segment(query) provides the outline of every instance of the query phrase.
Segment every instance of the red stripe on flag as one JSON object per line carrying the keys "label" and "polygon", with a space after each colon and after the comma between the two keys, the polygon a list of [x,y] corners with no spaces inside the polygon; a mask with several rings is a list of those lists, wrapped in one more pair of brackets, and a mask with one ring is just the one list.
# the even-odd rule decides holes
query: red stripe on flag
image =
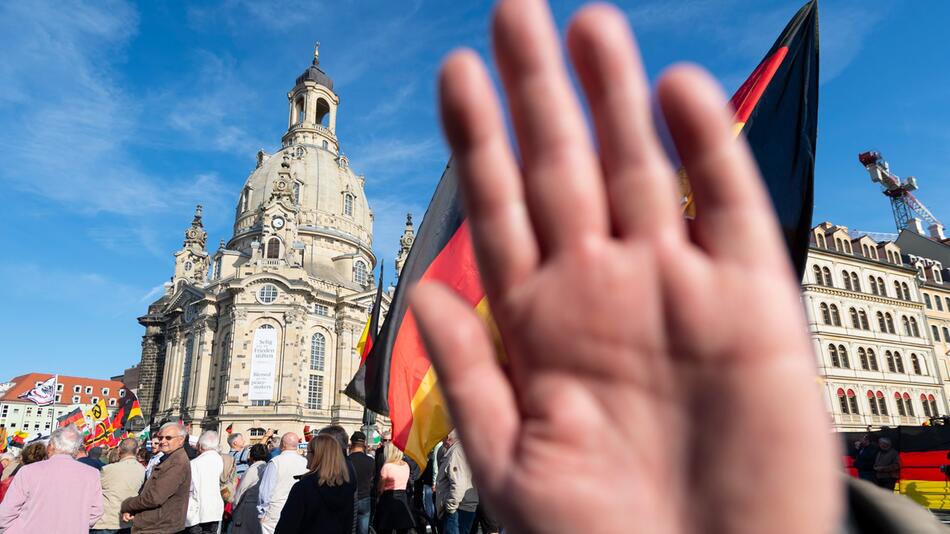
{"label": "red stripe on flag", "polygon": [[749,77],[736,92],[730,102],[735,112],[735,122],[746,122],[784,59],[788,52],[788,46],[782,46],[772,56],[761,62]]}

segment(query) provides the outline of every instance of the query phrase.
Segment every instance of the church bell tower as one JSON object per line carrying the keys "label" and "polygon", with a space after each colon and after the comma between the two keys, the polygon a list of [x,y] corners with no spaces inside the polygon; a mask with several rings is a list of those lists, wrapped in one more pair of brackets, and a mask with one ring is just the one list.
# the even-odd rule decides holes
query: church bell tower
{"label": "church bell tower", "polygon": [[295,86],[287,95],[289,100],[288,129],[281,139],[284,147],[298,144],[313,145],[329,150],[335,154],[339,152],[339,144],[335,133],[337,109],[339,105],[339,98],[333,91],[333,80],[320,68],[319,51],[319,42],[315,46],[313,62],[296,80]]}

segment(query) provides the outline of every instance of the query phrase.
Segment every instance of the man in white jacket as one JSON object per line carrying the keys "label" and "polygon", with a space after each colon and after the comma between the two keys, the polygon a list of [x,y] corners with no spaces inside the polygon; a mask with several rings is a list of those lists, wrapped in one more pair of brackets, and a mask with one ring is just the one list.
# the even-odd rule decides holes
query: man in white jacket
{"label": "man in white jacket", "polygon": [[297,452],[300,439],[298,435],[292,432],[288,432],[281,437],[281,452],[274,459],[269,462],[262,476],[259,488],[258,509],[263,534],[272,534],[277,524],[283,507],[291,488],[296,482],[296,476],[307,473],[307,460]]}
{"label": "man in white jacket", "polygon": [[218,451],[219,437],[215,431],[205,431],[198,440],[198,447],[199,455],[190,461],[191,471],[191,487],[185,532],[189,534],[216,534],[224,511],[224,502],[221,495],[220,478],[223,471],[223,461]]}

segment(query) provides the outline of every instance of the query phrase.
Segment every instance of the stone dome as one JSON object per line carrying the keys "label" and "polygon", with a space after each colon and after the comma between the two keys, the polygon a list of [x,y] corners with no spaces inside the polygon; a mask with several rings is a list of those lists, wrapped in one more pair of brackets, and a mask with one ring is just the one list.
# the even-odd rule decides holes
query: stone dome
{"label": "stone dome", "polygon": [[300,85],[306,81],[311,81],[333,90],[333,84],[332,80],[323,70],[319,68],[319,61],[315,58],[313,64],[306,69],[296,80],[296,85]]}
{"label": "stone dome", "polygon": [[260,239],[262,228],[261,209],[270,199],[283,162],[288,163],[295,193],[295,204],[298,208],[297,223],[298,236],[305,246],[323,250],[321,254],[305,256],[305,266],[314,276],[336,278],[334,268],[317,265],[316,256],[342,255],[353,254],[368,259],[371,267],[376,262],[372,252],[372,232],[373,216],[363,188],[364,179],[352,171],[345,156],[334,153],[332,148],[314,145],[294,144],[283,148],[273,155],[259,154],[259,166],[249,176],[238,200],[234,228],[234,235],[228,245],[228,249],[248,251],[253,240]]}

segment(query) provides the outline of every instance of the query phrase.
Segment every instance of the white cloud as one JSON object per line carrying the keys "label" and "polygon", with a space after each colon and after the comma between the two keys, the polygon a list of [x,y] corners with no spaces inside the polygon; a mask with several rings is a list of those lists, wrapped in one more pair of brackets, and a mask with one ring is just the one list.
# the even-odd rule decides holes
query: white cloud
{"label": "white cloud", "polygon": [[[374,139],[364,143],[355,145],[350,155],[354,165],[355,170],[373,179],[383,181],[388,177],[398,174],[402,176],[412,173],[418,166],[447,160],[444,149],[437,138],[426,138],[419,140],[407,140],[398,137],[392,138]],[[429,176],[423,178],[429,180]]]}

